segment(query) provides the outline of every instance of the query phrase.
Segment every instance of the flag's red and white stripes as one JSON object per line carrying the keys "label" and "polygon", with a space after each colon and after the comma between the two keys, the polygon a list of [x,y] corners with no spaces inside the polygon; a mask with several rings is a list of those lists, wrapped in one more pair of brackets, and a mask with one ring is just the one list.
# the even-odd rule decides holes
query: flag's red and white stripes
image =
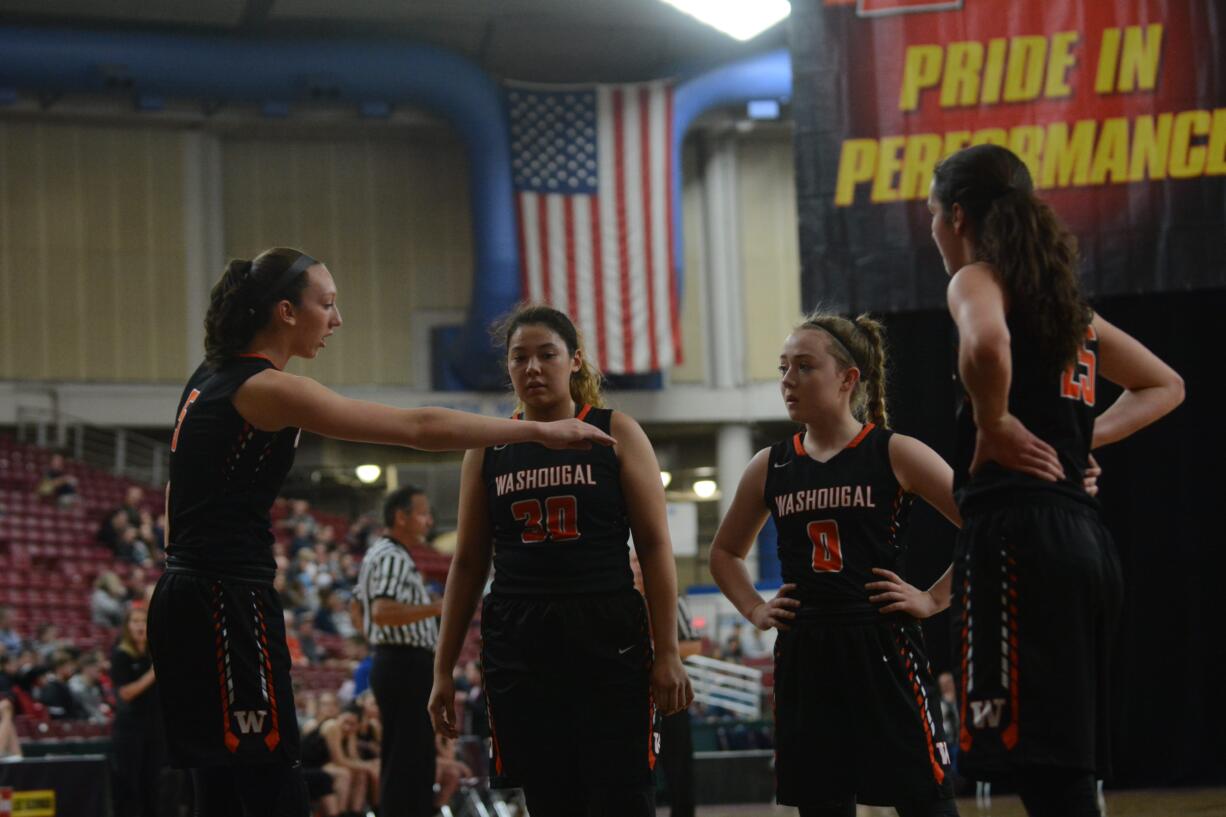
{"label": "flag's red and white stripes", "polygon": [[661,370],[680,361],[678,305],[674,280],[672,201],[672,89],[665,82],[636,85],[600,86],[595,89],[597,109],[597,191],[594,195],[517,191],[516,203],[519,216],[524,295],[528,300],[566,310],[584,331],[589,355],[605,371],[612,373],[641,373]]}

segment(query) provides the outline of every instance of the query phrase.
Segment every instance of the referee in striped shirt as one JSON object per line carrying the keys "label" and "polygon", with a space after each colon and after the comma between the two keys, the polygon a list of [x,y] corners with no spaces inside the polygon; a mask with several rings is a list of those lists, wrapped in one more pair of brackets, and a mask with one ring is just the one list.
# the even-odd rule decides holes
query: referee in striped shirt
{"label": "referee in striped shirt", "polygon": [[434,814],[435,742],[427,707],[433,679],[433,663],[442,603],[431,600],[407,547],[424,545],[433,523],[429,502],[423,490],[408,485],[387,495],[383,510],[386,533],[367,551],[361,566],[355,601],[361,608],[363,631],[374,652],[369,681],[380,710],[382,729],[380,783],[380,813],[397,817],[429,817]]}

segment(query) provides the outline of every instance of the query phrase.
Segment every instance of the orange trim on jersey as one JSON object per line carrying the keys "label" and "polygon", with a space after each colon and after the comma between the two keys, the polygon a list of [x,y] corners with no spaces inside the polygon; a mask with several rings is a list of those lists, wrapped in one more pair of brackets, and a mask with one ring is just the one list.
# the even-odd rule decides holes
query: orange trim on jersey
{"label": "orange trim on jersey", "polygon": [[575,418],[581,421],[585,420],[587,416],[592,409],[592,404],[585,404],[580,410]]}
{"label": "orange trim on jersey", "polygon": [[243,353],[236,356],[242,358],[246,358],[263,359],[271,363],[279,372],[280,368],[269,356],[258,353]]}
{"label": "orange trim on jersey", "polygon": [[267,687],[265,691],[268,699],[271,719],[270,730],[264,739],[265,745],[270,753],[280,744],[278,704],[268,641],[266,624],[262,606],[254,597],[253,591],[253,604],[258,618],[260,647],[265,671]]}
{"label": "orange trim on jersey", "polygon": [[808,456],[803,444],[803,432],[797,432],[793,438],[793,444],[795,453],[799,456],[803,457]]}
{"label": "orange trim on jersey", "polygon": [[847,444],[846,448],[856,448],[875,427],[874,423],[870,422],[865,424],[859,434],[851,441]]}

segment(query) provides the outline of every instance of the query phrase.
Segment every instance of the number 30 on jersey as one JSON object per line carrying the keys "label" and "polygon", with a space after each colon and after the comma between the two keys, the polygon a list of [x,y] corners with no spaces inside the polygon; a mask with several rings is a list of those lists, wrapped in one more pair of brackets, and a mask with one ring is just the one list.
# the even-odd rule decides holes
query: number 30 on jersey
{"label": "number 30 on jersey", "polygon": [[521,538],[524,543],[537,543],[549,540],[556,542],[579,539],[577,501],[574,495],[548,497],[545,501],[543,514],[541,501],[534,499],[528,499],[515,502],[510,506],[513,518],[524,523],[523,532]]}

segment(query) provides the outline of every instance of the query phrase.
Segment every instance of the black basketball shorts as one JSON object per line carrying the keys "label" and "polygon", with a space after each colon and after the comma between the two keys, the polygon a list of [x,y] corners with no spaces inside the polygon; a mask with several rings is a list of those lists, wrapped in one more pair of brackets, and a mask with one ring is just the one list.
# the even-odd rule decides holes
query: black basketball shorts
{"label": "black basketball shorts", "polygon": [[801,619],[777,636],[775,647],[775,721],[777,800],[783,805],[806,806],[852,799],[864,804],[884,806],[932,802],[953,796],[948,749],[943,731],[938,694],[924,650],[921,628],[914,622],[834,623]]}
{"label": "black basketball shorts", "polygon": [[165,725],[170,763],[177,768],[275,762],[297,762],[299,753],[299,735],[290,672],[291,667],[281,606],[271,586],[168,572],[159,579],[151,601],[148,620],[149,643]]}
{"label": "black basketball shorts", "polygon": [[973,779],[1009,779],[1019,768],[1036,766],[1075,769],[1106,776],[1110,770],[1108,704],[1111,644],[1118,626],[1123,590],[1121,569],[1112,540],[1093,508],[1071,500],[1045,498],[1030,504],[1018,503],[968,512],[956,542],[952,614],[959,670],[960,732],[959,772]]}
{"label": "black basketball shorts", "polygon": [[653,659],[645,602],[636,590],[608,594],[559,598],[488,596],[484,602],[481,621],[484,682],[492,737],[491,782],[494,787],[571,787],[585,791],[645,789],[653,785],[652,773],[659,740],[650,688],[650,669]]}

